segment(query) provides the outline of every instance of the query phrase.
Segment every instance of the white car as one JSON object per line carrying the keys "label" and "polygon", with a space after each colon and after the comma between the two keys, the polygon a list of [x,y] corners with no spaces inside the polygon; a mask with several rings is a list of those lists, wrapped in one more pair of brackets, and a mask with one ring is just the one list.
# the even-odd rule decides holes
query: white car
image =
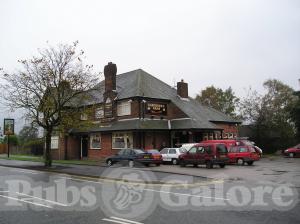
{"label": "white car", "polygon": [[160,153],[162,156],[162,161],[165,162],[170,162],[174,165],[177,165],[179,161],[179,155],[186,152],[187,151],[183,148],[165,148],[161,150]]}
{"label": "white car", "polygon": [[199,144],[197,143],[186,143],[182,144],[181,148],[187,151],[189,151],[195,144]]}

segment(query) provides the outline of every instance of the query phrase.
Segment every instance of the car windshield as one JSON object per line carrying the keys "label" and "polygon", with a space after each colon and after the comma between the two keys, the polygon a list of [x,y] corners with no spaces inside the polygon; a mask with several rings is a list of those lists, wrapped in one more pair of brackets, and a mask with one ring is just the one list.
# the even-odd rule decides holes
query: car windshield
{"label": "car windshield", "polygon": [[134,149],[134,150],[136,154],[141,154],[146,152],[140,149]]}
{"label": "car windshield", "polygon": [[187,150],[183,148],[179,148],[179,152],[181,153],[185,153]]}
{"label": "car windshield", "polygon": [[225,145],[220,144],[218,145],[217,146],[217,151],[220,153],[227,153],[227,149]]}

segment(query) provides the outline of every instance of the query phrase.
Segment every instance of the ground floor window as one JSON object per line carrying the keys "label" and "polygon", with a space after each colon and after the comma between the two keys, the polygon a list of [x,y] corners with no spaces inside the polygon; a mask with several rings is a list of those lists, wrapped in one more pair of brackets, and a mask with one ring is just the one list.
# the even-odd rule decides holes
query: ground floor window
{"label": "ground floor window", "polygon": [[90,137],[90,148],[93,149],[101,149],[101,135],[99,134],[92,134]]}
{"label": "ground floor window", "polygon": [[51,139],[51,149],[58,149],[59,141],[59,137],[57,136],[52,136]]}
{"label": "ground floor window", "polygon": [[112,134],[112,148],[117,149],[129,148],[133,148],[133,137],[132,132],[116,132]]}

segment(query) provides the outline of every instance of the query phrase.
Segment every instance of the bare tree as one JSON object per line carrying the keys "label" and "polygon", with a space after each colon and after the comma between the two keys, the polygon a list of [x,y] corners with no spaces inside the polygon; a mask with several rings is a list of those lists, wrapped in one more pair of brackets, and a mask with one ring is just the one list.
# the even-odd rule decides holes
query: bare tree
{"label": "bare tree", "polygon": [[2,88],[2,97],[5,101],[7,105],[14,109],[22,108],[26,110],[26,116],[38,125],[44,129],[46,146],[44,154],[45,162],[45,166],[51,166],[52,162],[50,147],[51,147],[51,136],[55,130],[59,128],[67,122],[71,121],[70,117],[74,115],[74,109],[86,96],[85,92],[91,89],[97,81],[98,76],[92,72],[92,65],[86,65],[83,63],[84,55],[83,51],[78,52],[77,47],[79,42],[75,41],[72,45],[66,44],[61,44],[55,47],[48,46],[47,48],[38,51],[38,55],[28,60],[19,60],[23,68],[15,73],[10,74],[4,73],[2,77],[3,81]]}

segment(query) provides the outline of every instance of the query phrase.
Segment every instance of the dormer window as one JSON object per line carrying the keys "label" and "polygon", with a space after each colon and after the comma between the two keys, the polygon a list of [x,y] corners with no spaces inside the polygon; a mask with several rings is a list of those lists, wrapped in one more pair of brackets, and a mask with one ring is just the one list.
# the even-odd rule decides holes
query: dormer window
{"label": "dormer window", "polygon": [[127,101],[123,102],[119,102],[117,106],[117,112],[118,116],[122,116],[131,115],[131,101]]}

